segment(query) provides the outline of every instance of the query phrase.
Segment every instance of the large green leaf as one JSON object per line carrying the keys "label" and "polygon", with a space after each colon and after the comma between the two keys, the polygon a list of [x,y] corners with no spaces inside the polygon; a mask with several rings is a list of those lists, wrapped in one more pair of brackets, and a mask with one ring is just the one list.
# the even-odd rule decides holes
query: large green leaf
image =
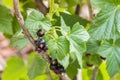
{"label": "large green leaf", "polygon": [[[108,6],[104,5],[107,7],[105,7],[98,13],[93,22],[93,24],[90,29],[89,32],[91,36],[91,38],[92,38],[96,40],[108,39],[112,39],[116,40],[119,36],[120,32],[120,19],[119,21],[120,15],[120,7],[116,5],[112,6],[113,5]],[[111,2],[111,4],[115,4],[116,3],[112,3],[111,0],[97,0],[101,3],[105,1],[106,1],[106,4]]]}
{"label": "large green leaf", "polygon": [[100,54],[102,56],[107,58],[107,63],[106,61],[107,66],[107,70],[109,74],[111,77],[115,75],[116,73],[120,71],[120,57],[119,59],[120,53],[120,39],[119,39],[114,43],[114,45],[112,41],[106,41],[103,45],[102,44],[98,50],[98,54]]}
{"label": "large green leaf", "polygon": [[12,35],[13,34],[12,27],[12,16],[9,9],[4,6],[0,4],[0,32],[4,32],[2,33]]}
{"label": "large green leaf", "polygon": [[50,29],[51,23],[47,18],[45,18],[43,14],[35,10],[31,10],[33,11],[27,16],[27,18],[25,22],[25,27],[33,34],[34,32],[35,34],[37,30],[41,28],[42,28],[47,31]]}
{"label": "large green leaf", "polygon": [[82,66],[82,56],[83,52],[87,51],[86,50],[86,43],[85,42],[89,39],[89,35],[82,25],[81,25],[78,23],[76,23],[73,27],[70,34],[70,53],[72,58],[74,59],[75,57],[76,56],[80,65]]}
{"label": "large green leaf", "polygon": [[4,70],[3,74],[2,75],[2,80],[29,80],[26,74],[27,74],[27,68],[24,63],[22,59],[18,57],[15,57],[11,58],[11,59],[7,61],[7,65],[5,69]]}
{"label": "large green leaf", "polygon": [[17,32],[16,31],[16,35],[15,33],[10,40],[11,42],[10,43],[10,47],[16,47],[20,50],[26,46],[29,42],[27,38],[26,39],[24,35],[23,35],[21,30]]}
{"label": "large green leaf", "polygon": [[55,55],[54,58],[57,58],[61,60],[64,59],[65,55],[66,57],[69,52],[69,41],[63,36],[62,36],[60,37],[56,40],[50,40],[48,41],[48,45],[50,53],[51,54]]}
{"label": "large green leaf", "polygon": [[36,77],[40,75],[44,72],[46,63],[44,59],[43,61],[43,58],[38,54],[39,55],[35,55],[34,59],[28,71],[28,75],[30,79],[31,80],[32,80]]}

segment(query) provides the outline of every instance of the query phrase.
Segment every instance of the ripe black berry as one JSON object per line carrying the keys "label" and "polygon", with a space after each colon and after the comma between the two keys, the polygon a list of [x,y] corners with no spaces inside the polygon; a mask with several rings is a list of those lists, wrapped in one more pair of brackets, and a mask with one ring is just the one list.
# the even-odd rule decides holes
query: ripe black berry
{"label": "ripe black berry", "polygon": [[40,28],[37,32],[37,36],[42,37],[43,37],[44,33],[45,32],[41,29]]}
{"label": "ripe black berry", "polygon": [[59,67],[58,65],[58,70],[60,73],[65,72],[65,70],[63,66],[61,64]]}
{"label": "ripe black berry", "polygon": [[46,45],[45,40],[41,39],[36,40],[38,41],[34,41],[36,42],[36,46],[37,46],[42,49],[45,45]]}
{"label": "ripe black berry", "polygon": [[56,65],[58,66],[58,62],[56,58],[55,60],[53,60],[51,64]]}
{"label": "ripe black berry", "polygon": [[43,39],[39,39],[36,41],[36,45],[45,44],[45,41]]}
{"label": "ripe black berry", "polygon": [[43,50],[45,53],[48,49],[48,46],[46,44],[43,48]]}
{"label": "ripe black berry", "polygon": [[50,64],[50,69],[52,70],[56,70],[57,67],[54,65]]}

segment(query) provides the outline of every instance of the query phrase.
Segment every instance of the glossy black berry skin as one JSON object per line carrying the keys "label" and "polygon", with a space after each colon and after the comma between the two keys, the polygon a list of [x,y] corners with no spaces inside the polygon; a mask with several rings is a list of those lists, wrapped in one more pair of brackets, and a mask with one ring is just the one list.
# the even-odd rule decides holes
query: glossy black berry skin
{"label": "glossy black berry skin", "polygon": [[58,62],[56,58],[55,60],[53,60],[51,64],[56,65],[58,66]]}
{"label": "glossy black berry skin", "polygon": [[41,39],[38,39],[36,42],[36,46],[37,46],[42,49],[44,46],[45,48],[46,42],[45,44],[45,40]]}
{"label": "glossy black berry skin", "polygon": [[37,36],[42,37],[44,36],[44,31],[41,29],[40,28],[37,32]]}
{"label": "glossy black berry skin", "polygon": [[41,39],[38,39],[36,42],[36,44],[37,46],[41,44],[45,44],[45,40]]}
{"label": "glossy black berry skin", "polygon": [[58,71],[61,73],[65,72],[65,70],[63,66],[62,65],[58,67]]}
{"label": "glossy black berry skin", "polygon": [[50,64],[50,69],[52,70],[56,70],[57,68],[57,66]]}
{"label": "glossy black berry skin", "polygon": [[48,49],[48,46],[46,44],[43,48],[43,50],[45,53]]}

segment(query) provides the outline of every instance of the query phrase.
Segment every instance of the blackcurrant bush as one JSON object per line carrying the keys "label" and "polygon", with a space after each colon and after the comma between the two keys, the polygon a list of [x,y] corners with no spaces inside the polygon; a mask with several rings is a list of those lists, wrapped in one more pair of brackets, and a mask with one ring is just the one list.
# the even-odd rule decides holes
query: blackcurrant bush
{"label": "blackcurrant bush", "polygon": [[45,32],[41,29],[40,28],[37,32],[37,36],[42,37],[43,37],[44,33]]}

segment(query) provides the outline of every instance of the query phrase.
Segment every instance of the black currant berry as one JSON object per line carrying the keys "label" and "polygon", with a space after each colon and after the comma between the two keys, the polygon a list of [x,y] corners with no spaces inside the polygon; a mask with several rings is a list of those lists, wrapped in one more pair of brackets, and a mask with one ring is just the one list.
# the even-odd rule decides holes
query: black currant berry
{"label": "black currant berry", "polygon": [[41,39],[36,40],[38,41],[34,41],[36,42],[36,46],[37,46],[42,49],[45,45],[46,45],[45,40]]}
{"label": "black currant berry", "polygon": [[50,64],[50,69],[52,70],[56,70],[57,67],[54,65]]}
{"label": "black currant berry", "polygon": [[65,72],[65,70],[63,66],[59,66],[58,69],[58,70],[60,73]]}
{"label": "black currant berry", "polygon": [[37,32],[37,36],[42,37],[43,37],[44,33],[45,32],[41,29],[40,28]]}
{"label": "black currant berry", "polygon": [[58,66],[58,62],[56,58],[55,60],[53,60],[51,64]]}
{"label": "black currant berry", "polygon": [[46,44],[43,48],[43,50],[45,53],[48,49],[48,46]]}
{"label": "black currant berry", "polygon": [[45,40],[41,39],[39,39],[36,41],[36,45],[45,44]]}

